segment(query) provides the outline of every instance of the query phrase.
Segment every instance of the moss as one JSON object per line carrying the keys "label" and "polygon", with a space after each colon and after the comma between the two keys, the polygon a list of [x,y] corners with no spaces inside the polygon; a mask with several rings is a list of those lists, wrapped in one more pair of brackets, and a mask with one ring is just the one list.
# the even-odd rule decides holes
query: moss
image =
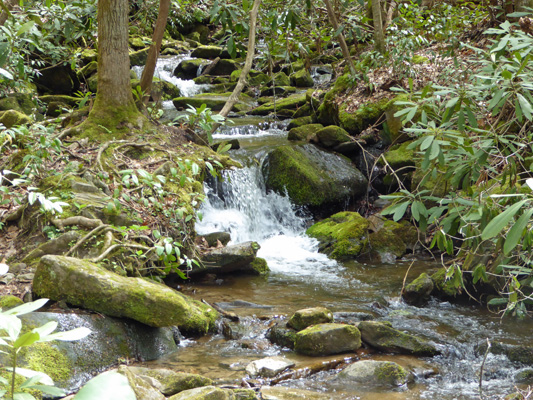
{"label": "moss", "polygon": [[0,297],[0,309],[5,310],[10,309],[16,306],[23,304],[23,301],[19,298],[15,296],[11,295],[5,295]]}
{"label": "moss", "polygon": [[317,133],[316,131],[316,136],[322,146],[329,148],[337,146],[342,143],[350,142],[351,138],[347,132],[343,128],[333,125],[320,129]]}
{"label": "moss", "polygon": [[49,343],[37,343],[28,349],[27,353],[23,356],[26,360],[28,368],[36,371],[43,372],[49,375],[56,384],[66,384],[69,380],[71,376],[72,366],[67,356],[61,351]]}
{"label": "moss", "polygon": [[24,114],[18,111],[14,110],[9,110],[0,112],[0,123],[4,125],[7,128],[11,128],[15,126],[27,124],[31,122],[31,118]]}
{"label": "moss", "polygon": [[133,66],[140,65],[144,65],[146,61],[149,49],[149,47],[147,47],[138,51],[130,52],[129,56],[130,60],[130,64]]}
{"label": "moss", "polygon": [[421,64],[425,64],[429,63],[429,58],[424,56],[418,55],[414,55],[411,59],[411,63],[416,65]]}
{"label": "moss", "polygon": [[308,125],[303,125],[299,127],[291,128],[288,134],[288,140],[296,141],[301,140],[310,141],[323,126],[322,124],[306,124]]}
{"label": "moss", "polygon": [[292,86],[299,87],[311,87],[315,84],[309,72],[305,69],[301,69],[291,75],[290,78],[290,82]]}
{"label": "moss", "polygon": [[341,212],[311,226],[306,232],[310,236],[318,239],[321,243],[321,249],[333,258],[340,259],[344,259],[358,256],[366,247],[368,242],[367,235],[369,222],[359,214],[355,212]]}
{"label": "moss", "polygon": [[355,326],[349,325],[329,323],[331,324],[319,324],[311,326],[297,333],[295,343],[295,351],[298,353],[313,356],[317,356],[342,353],[343,352],[354,351],[361,347],[361,335],[359,331]]}
{"label": "moss", "polygon": [[379,231],[371,233],[369,237],[369,244],[373,252],[382,253],[391,253],[400,258],[406,252],[407,248],[402,236],[396,232],[396,228],[400,228],[402,226],[397,222],[388,220],[384,222],[384,226]]}
{"label": "moss", "polygon": [[440,269],[430,276],[435,286],[435,289],[438,294],[450,297],[456,297],[460,292],[459,288],[456,288],[453,283],[451,279],[446,279],[446,269]]}
{"label": "moss", "polygon": [[288,326],[293,328],[298,331],[300,331],[312,325],[315,325],[323,323],[328,323],[333,321],[333,315],[330,310],[323,307],[315,307],[317,308],[312,308],[300,310],[296,311],[291,317],[287,323]]}
{"label": "moss", "polygon": [[294,110],[306,104],[306,98],[305,94],[298,94],[292,95],[284,99],[279,100],[267,103],[252,110],[249,114],[254,115],[267,115],[274,112],[281,112],[285,110]]}
{"label": "moss", "polygon": [[359,134],[367,128],[377,122],[390,104],[390,99],[384,98],[374,103],[365,103],[352,113],[347,112],[348,102],[340,106],[338,115],[340,126],[351,134],[355,135]]}
{"label": "moss", "polygon": [[221,47],[212,45],[202,45],[204,46],[199,46],[192,51],[191,56],[192,57],[196,58],[209,59],[214,59],[221,56],[222,52],[223,49]]}
{"label": "moss", "polygon": [[293,129],[294,128],[301,127],[301,126],[313,124],[313,117],[311,116],[304,116],[302,117],[296,118],[292,120],[291,121],[287,127],[289,131]]}
{"label": "moss", "polygon": [[[393,170],[397,170],[401,168],[408,167],[415,167],[415,150],[406,148],[413,142],[409,141],[401,144],[393,146],[393,147],[384,153],[384,157],[387,162]],[[385,165],[383,161],[380,157],[379,162],[381,165]]]}
{"label": "moss", "polygon": [[408,374],[406,370],[397,364],[392,362],[386,362],[380,363],[376,370],[376,374],[379,380],[386,381],[384,382],[389,382],[406,383],[407,381]]}
{"label": "moss", "polygon": [[269,273],[270,272],[270,268],[269,268],[266,260],[262,258],[258,257],[257,256],[251,264],[251,268],[254,272],[254,274],[260,275],[264,275]]}

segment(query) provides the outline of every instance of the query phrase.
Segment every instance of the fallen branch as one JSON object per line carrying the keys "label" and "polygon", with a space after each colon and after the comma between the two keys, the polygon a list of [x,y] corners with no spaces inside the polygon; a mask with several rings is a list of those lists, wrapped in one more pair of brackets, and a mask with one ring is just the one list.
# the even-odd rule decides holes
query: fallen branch
{"label": "fallen branch", "polygon": [[218,312],[224,317],[230,319],[231,321],[238,322],[240,319],[238,315],[232,312],[228,312],[219,307],[214,304],[209,304],[206,300],[202,299],[201,301],[205,304],[213,308]]}
{"label": "fallen branch", "polygon": [[103,224],[99,226],[98,226],[87,234],[76,243],[65,255],[65,256],[69,256],[73,254],[76,250],[86,242],[96,235],[96,234],[105,229],[115,229],[109,225],[105,225]]}
{"label": "fallen branch", "polygon": [[148,252],[153,250],[153,248],[148,247],[140,245],[130,244],[116,244],[111,246],[101,254],[97,257],[90,259],[86,260],[88,261],[96,263],[101,261],[106,258],[109,254],[117,249],[122,248],[132,249],[139,250],[143,250]]}

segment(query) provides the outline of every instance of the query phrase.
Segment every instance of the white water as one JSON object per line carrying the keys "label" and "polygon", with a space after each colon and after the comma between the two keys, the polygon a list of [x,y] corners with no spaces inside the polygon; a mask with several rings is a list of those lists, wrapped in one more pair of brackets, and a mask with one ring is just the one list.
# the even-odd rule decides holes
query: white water
{"label": "white water", "polygon": [[207,200],[202,207],[203,220],[197,222],[196,227],[198,233],[205,234],[218,231],[225,231],[231,233],[232,243],[239,243],[252,240],[258,242],[261,247],[257,256],[265,258],[272,271],[289,275],[300,274],[316,274],[317,270],[338,265],[335,261],[329,259],[323,254],[318,253],[318,241],[305,235],[305,230],[310,221],[305,215],[300,215],[287,197],[271,192],[267,193],[259,167],[255,166],[232,171],[226,171],[224,175],[224,181],[218,185],[220,192],[206,185]]}
{"label": "white water", "polygon": [[[173,74],[174,69],[178,66],[181,61],[193,59],[187,55],[180,55],[178,56],[160,57],[157,62],[154,77],[171,83],[180,89],[181,96],[185,97],[189,97],[202,92],[206,90],[209,85],[198,85],[192,80],[185,80],[175,77]],[[131,67],[140,79],[144,66],[135,66]]]}

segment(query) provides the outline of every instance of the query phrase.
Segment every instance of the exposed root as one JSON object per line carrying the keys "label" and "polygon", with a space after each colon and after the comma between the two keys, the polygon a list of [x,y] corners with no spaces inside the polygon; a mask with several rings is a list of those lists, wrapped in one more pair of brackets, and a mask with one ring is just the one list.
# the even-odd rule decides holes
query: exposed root
{"label": "exposed root", "polygon": [[55,218],[51,221],[58,229],[63,230],[67,226],[77,225],[78,226],[89,229],[97,227],[103,225],[103,222],[99,219],[92,219],[81,216],[76,216],[63,219],[55,219]]}
{"label": "exposed root", "polygon": [[143,250],[147,252],[147,253],[153,251],[154,249],[146,246],[131,244],[116,244],[111,246],[97,257],[90,259],[88,259],[88,261],[96,263],[100,262],[106,258],[110,253],[120,248],[124,248],[138,250]]}

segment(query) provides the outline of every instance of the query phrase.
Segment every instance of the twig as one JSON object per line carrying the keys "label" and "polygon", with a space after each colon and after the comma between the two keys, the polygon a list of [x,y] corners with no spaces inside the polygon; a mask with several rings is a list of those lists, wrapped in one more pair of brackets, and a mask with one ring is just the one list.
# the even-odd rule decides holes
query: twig
{"label": "twig", "polygon": [[105,251],[97,257],[87,260],[88,261],[96,263],[101,261],[107,257],[111,252],[119,248],[127,248],[131,249],[144,250],[148,252],[149,251],[154,249],[152,248],[140,245],[128,244],[116,244],[111,246]]}
{"label": "twig", "polygon": [[491,344],[488,338],[487,339],[487,347],[482,363],[480,367],[479,388],[479,391],[480,399],[484,399],[482,387],[483,373],[484,366],[491,347]]}
{"label": "twig", "polygon": [[403,295],[405,288],[406,280],[408,275],[411,268],[414,264],[415,261],[413,260],[410,265],[406,272],[406,273],[403,280],[401,292],[400,294]]}
{"label": "twig", "polygon": [[239,316],[234,313],[230,312],[228,312],[213,304],[209,304],[206,300],[202,299],[201,300],[202,302],[207,305],[213,308],[217,311],[224,317],[230,319],[231,321],[238,322],[239,320]]}
{"label": "twig", "polygon": [[81,245],[90,239],[94,236],[100,231],[109,228],[114,229],[109,225],[103,225],[105,224],[98,226],[91,231],[77,242],[65,255],[65,256],[69,256],[73,254]]}

